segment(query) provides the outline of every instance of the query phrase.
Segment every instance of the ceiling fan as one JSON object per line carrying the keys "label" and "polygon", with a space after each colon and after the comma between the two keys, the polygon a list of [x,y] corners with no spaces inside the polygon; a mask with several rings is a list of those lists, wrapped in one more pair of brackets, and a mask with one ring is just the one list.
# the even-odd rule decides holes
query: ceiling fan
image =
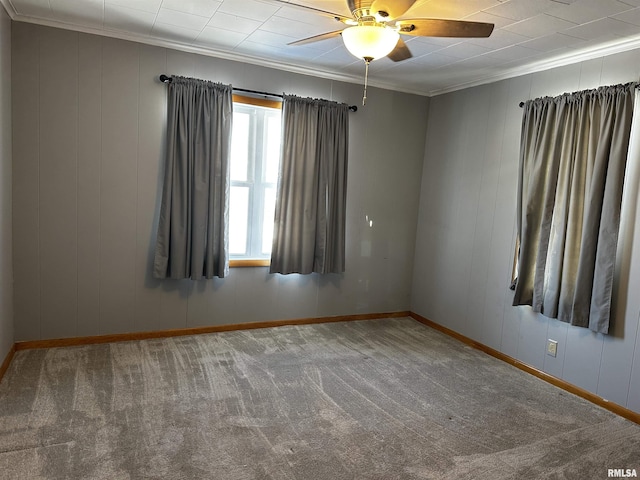
{"label": "ceiling fan", "polygon": [[297,4],[284,0],[275,0],[289,6],[298,7],[331,17],[345,25],[341,29],[306,38],[289,43],[289,45],[303,45],[336,37],[341,35],[346,48],[356,57],[364,60],[366,66],[365,75],[365,94],[363,100],[364,105],[366,98],[366,87],[369,65],[372,61],[385,56],[395,62],[406,60],[413,56],[400,35],[436,37],[481,38],[490,36],[494,28],[494,24],[481,22],[426,18],[401,18],[418,0],[346,0],[349,9],[352,13],[352,17],[347,17],[304,5]]}

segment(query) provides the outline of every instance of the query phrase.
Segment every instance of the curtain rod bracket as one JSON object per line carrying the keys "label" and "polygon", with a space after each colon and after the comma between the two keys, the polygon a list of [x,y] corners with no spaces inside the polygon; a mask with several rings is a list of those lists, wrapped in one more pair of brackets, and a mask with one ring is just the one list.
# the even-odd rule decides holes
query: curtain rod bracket
{"label": "curtain rod bracket", "polygon": [[[261,92],[253,90],[249,90],[240,88],[234,88],[234,90],[261,95],[282,98],[284,95],[277,94],[273,94],[266,92]],[[163,83],[168,84],[172,82],[172,77],[165,74],[159,75],[159,80]],[[352,112],[357,112],[358,107],[354,105],[350,105],[348,109]]]}

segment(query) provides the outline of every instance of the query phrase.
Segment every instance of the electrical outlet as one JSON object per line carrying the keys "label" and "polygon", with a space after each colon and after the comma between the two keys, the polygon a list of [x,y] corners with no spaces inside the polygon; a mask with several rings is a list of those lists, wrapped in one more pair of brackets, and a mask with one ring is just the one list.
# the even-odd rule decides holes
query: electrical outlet
{"label": "electrical outlet", "polygon": [[548,339],[547,346],[547,354],[551,356],[556,357],[557,353],[557,346],[558,342],[554,340],[550,339]]}

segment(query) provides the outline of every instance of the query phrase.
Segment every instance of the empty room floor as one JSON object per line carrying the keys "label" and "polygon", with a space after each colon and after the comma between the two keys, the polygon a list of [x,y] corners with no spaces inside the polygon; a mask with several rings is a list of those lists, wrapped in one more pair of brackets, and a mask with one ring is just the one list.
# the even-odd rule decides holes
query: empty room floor
{"label": "empty room floor", "polygon": [[640,426],[553,386],[409,318],[400,318],[282,327],[96,345],[18,351],[0,386],[0,479],[271,479],[275,480],[404,479],[529,479],[546,478],[605,479],[610,468],[640,469]]}

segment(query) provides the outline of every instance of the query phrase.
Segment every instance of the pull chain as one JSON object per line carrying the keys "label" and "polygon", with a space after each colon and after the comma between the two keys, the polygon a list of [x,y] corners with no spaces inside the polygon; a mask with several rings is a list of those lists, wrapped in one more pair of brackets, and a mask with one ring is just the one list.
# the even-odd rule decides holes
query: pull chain
{"label": "pull chain", "polygon": [[367,92],[368,76],[369,66],[370,62],[374,59],[367,57],[364,58],[365,64],[365,74],[364,85],[363,100],[362,105],[365,106],[366,104]]}

